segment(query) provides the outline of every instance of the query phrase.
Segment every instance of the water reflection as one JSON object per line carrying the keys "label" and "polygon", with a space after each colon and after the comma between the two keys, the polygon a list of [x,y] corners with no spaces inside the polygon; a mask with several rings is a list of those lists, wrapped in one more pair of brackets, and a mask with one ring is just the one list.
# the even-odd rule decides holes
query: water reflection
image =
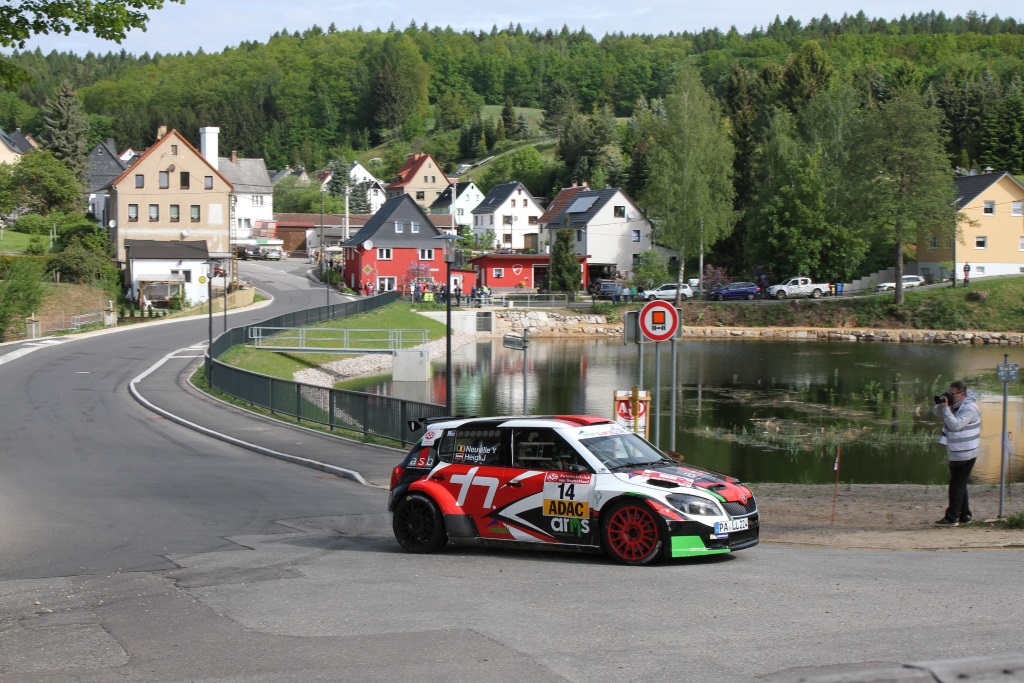
{"label": "water reflection", "polygon": [[[946,483],[947,475],[944,449],[936,443],[939,422],[929,414],[933,395],[943,390],[951,379],[962,378],[978,393],[983,420],[983,453],[973,473],[975,482],[998,483],[1003,404],[1002,385],[995,381],[995,368],[1009,347],[713,340],[681,342],[678,367],[676,447],[690,462],[730,473],[748,481],[829,483],[835,480],[835,460],[841,453],[839,480],[851,483]],[[612,416],[614,389],[629,389],[637,380],[637,349],[616,340],[531,340],[526,378],[528,411],[533,414],[585,413]],[[469,415],[518,414],[523,411],[524,354],[491,340],[459,349],[454,355],[455,404],[459,413]],[[660,437],[662,447],[669,444],[670,367],[669,344],[663,344]],[[1019,383],[1010,385],[1008,424],[1010,451],[1017,444],[1013,436],[1024,433],[1024,404]],[[443,358],[428,389],[435,403],[444,403]],[[367,380],[361,389],[396,395],[405,393],[386,379]],[[644,388],[654,389],[654,345],[645,350]],[[1010,480],[1024,482],[1024,463],[1010,452]],[[1010,362],[1019,362],[1020,351],[1012,348]]]}

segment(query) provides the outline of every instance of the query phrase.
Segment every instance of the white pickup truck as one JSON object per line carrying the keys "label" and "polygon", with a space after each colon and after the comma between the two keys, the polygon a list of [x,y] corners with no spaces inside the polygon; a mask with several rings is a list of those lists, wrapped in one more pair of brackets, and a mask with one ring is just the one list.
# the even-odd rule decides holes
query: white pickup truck
{"label": "white pickup truck", "polygon": [[767,291],[768,296],[778,299],[784,299],[788,297],[802,297],[819,298],[824,295],[828,295],[831,291],[828,284],[818,283],[814,283],[810,277],[793,277],[788,280],[778,285],[770,286]]}

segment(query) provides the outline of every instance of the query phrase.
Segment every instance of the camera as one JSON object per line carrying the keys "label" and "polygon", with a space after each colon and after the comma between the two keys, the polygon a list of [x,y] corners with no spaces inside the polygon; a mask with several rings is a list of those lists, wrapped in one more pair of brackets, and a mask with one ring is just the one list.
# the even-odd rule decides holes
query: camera
{"label": "camera", "polygon": [[933,396],[935,404],[941,404],[950,402],[951,396],[949,392],[944,392],[944,393]]}

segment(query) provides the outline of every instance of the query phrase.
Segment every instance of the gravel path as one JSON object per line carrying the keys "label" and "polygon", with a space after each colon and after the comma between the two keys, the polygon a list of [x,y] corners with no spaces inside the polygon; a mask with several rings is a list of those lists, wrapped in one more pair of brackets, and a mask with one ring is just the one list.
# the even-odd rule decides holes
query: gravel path
{"label": "gravel path", "polygon": [[[293,375],[293,379],[300,383],[324,387],[331,387],[339,381],[358,376],[388,374],[393,364],[394,356],[387,354],[365,354],[367,355],[347,357],[315,368],[300,370]],[[427,349],[431,360],[444,357],[446,339],[442,338],[412,348],[417,349]],[[475,335],[453,330],[451,341],[453,351],[476,341]]]}

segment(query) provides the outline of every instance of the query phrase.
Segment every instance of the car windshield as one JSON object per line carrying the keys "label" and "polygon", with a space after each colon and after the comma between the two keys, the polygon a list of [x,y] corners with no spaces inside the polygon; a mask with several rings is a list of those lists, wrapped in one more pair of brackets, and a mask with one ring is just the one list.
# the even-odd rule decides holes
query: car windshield
{"label": "car windshield", "polygon": [[617,434],[581,439],[580,443],[608,468],[612,470],[641,465],[649,465],[672,462],[650,444],[634,434]]}

